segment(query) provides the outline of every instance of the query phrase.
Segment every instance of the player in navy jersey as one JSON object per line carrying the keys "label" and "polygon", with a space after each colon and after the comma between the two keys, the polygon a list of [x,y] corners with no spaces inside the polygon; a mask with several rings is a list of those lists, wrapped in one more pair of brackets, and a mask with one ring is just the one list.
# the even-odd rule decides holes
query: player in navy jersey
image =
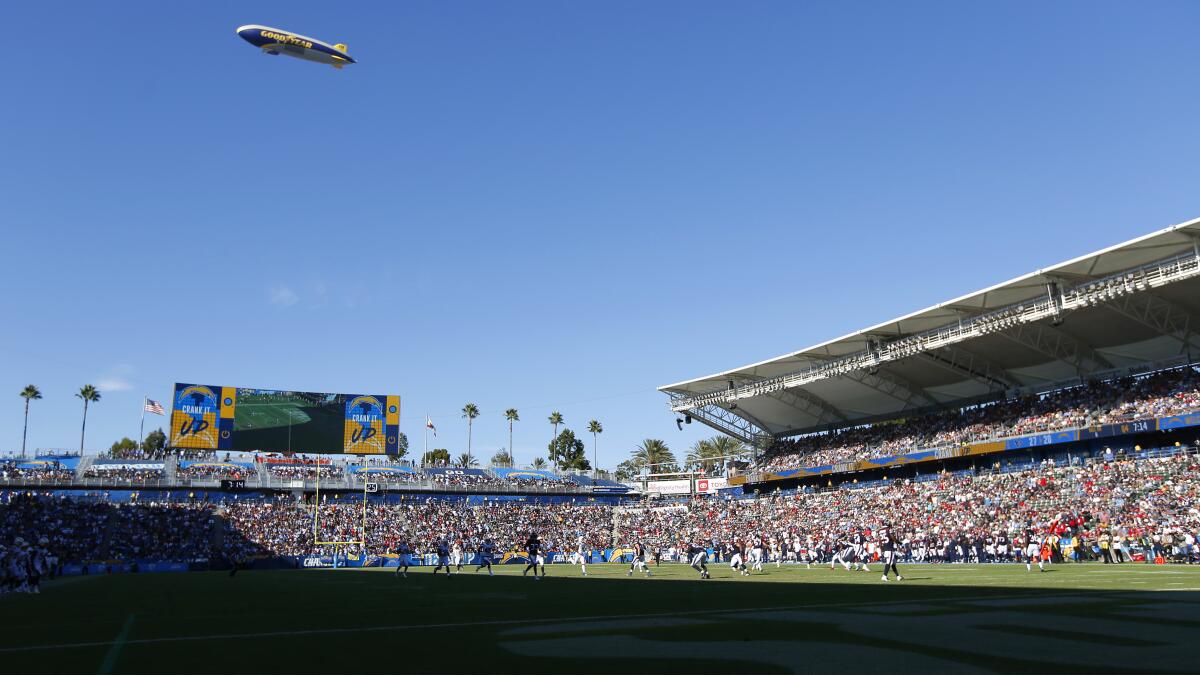
{"label": "player in navy jersey", "polygon": [[528,538],[525,545],[529,561],[523,573],[525,577],[530,570],[534,570],[534,579],[538,581],[538,568],[541,567],[541,576],[545,577],[545,560],[540,551],[541,544],[536,533],[531,533]]}
{"label": "player in navy jersey", "polygon": [[882,581],[887,582],[889,570],[895,573],[895,577],[898,582],[904,578],[899,574],[895,561],[896,555],[896,541],[894,536],[887,527],[879,529],[879,543],[881,560],[883,565],[883,570]]}
{"label": "player in navy jersey", "polygon": [[648,576],[652,576],[652,573],[645,563],[645,548],[642,542],[638,541],[633,547],[634,553],[632,562],[628,571],[627,576],[632,576],[635,571],[642,571]]}
{"label": "player in navy jersey", "polygon": [[493,576],[492,561],[492,557],[494,556],[495,548],[494,544],[490,538],[485,538],[482,543],[478,546],[477,554],[479,558],[476,572],[486,567],[489,573],[489,576]]}
{"label": "player in navy jersey", "polygon": [[699,572],[701,580],[710,578],[707,566],[707,550],[695,544],[688,545],[687,553],[690,561],[690,566]]}

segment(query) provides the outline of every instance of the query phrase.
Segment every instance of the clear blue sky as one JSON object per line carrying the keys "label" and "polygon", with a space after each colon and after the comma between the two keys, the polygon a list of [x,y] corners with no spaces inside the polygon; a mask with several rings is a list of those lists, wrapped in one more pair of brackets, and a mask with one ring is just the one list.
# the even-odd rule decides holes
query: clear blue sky
{"label": "clear blue sky", "polygon": [[[96,383],[105,396],[89,415],[89,449],[137,432],[142,394],[167,402],[173,381],[325,391],[398,392],[403,396],[403,427],[419,450],[426,410],[440,428],[439,445],[464,450],[466,429],[457,412],[468,400],[480,405],[474,448],[486,458],[507,441],[501,410],[517,406],[516,455],[521,463],[546,450],[549,411],[559,409],[577,432],[593,417],[604,422],[600,465],[611,467],[645,437],[662,437],[680,454],[706,427],[677,431],[656,386],[775,356],[1200,214],[1200,59],[1194,47],[1200,6],[1193,2],[966,3],[630,2],[289,2],[18,3],[5,11],[4,105],[0,106],[0,316],[1,451],[20,448],[23,385],[35,382],[46,394],[30,415],[31,447],[78,447],[81,384]],[[256,22],[348,45],[360,63],[342,70],[258,53],[233,31]]]}

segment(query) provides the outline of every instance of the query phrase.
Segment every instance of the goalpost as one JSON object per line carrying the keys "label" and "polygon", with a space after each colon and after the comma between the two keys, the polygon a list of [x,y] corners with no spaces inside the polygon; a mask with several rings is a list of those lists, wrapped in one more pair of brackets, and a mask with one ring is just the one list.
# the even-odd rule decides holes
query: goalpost
{"label": "goalpost", "polygon": [[316,476],[313,512],[313,528],[314,546],[334,546],[334,569],[337,565],[338,551],[340,547],[357,545],[361,547],[361,554],[366,555],[367,537],[367,521],[368,489],[367,480],[363,481],[361,526],[358,539],[354,540],[332,541],[322,540],[320,525],[320,511],[321,507],[320,482],[321,468],[320,459],[318,459]]}

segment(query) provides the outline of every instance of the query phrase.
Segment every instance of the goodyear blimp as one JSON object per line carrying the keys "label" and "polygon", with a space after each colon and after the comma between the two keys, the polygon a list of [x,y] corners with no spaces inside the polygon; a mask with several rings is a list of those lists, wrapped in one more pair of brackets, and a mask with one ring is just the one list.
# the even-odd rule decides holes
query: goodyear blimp
{"label": "goodyear blimp", "polygon": [[240,37],[268,54],[275,55],[281,54],[319,63],[329,64],[338,69],[347,64],[357,63],[347,52],[347,46],[343,44],[331,44],[284,30],[258,25],[246,25],[238,28],[237,33]]}

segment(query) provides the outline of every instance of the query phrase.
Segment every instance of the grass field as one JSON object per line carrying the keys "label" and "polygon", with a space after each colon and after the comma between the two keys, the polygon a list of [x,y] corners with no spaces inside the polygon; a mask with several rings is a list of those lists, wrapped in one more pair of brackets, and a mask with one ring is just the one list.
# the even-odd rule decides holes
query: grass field
{"label": "grass field", "polygon": [[551,565],[544,581],[520,577],[520,566],[504,566],[493,579],[466,568],[462,575],[433,577],[429,568],[414,568],[406,579],[395,578],[390,570],[315,570],[263,572],[119,575],[68,578],[49,583],[40,595],[0,596],[0,663],[5,673],[191,673],[196,672],[329,673],[331,669],[458,673],[470,668],[499,672],[550,670],[576,673],[707,672],[752,668],[754,673],[793,673],[831,670],[996,672],[1051,666],[1061,672],[1136,670],[1143,672],[1196,672],[1200,666],[1200,567],[1064,565],[1028,574],[1023,566],[903,565],[904,581],[881,583],[879,574],[772,566],[751,578],[735,577],[726,566],[713,565],[713,580],[701,581],[684,565],[662,565],[651,579],[626,577],[627,565],[593,565],[586,579],[571,565]]}

